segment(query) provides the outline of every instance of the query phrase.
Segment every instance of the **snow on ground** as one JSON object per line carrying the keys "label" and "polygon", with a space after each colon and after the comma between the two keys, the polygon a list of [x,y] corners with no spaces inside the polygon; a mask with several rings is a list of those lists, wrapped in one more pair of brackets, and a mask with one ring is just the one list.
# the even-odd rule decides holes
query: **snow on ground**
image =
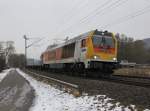
{"label": "snow on ground", "polygon": [[114,104],[112,103],[111,102],[112,99],[105,96],[106,95],[88,96],[82,96],[77,98],[72,95],[59,90],[49,85],[42,82],[36,80],[30,76],[22,72],[21,70],[17,69],[18,72],[30,82],[31,86],[35,89],[36,97],[33,105],[30,110],[31,111],[110,111],[108,110],[119,111],[123,110],[126,111],[130,111],[129,107],[131,107],[136,111],[135,107],[136,106],[132,105],[128,107],[121,106],[119,102]]}
{"label": "snow on ground", "polygon": [[4,78],[4,77],[8,74],[11,69],[6,69],[8,70],[4,70],[4,71],[0,73],[0,83]]}

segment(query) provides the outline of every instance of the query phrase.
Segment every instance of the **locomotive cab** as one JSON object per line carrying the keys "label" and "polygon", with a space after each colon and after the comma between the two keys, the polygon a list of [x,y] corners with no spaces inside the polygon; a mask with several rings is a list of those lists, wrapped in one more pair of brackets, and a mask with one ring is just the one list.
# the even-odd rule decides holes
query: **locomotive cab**
{"label": "locomotive cab", "polygon": [[92,35],[93,36],[90,36],[87,40],[87,54],[86,58],[87,56],[88,63],[86,67],[89,68],[99,69],[103,69],[107,67],[111,69],[114,68],[114,67],[117,63],[117,41],[115,37],[112,33],[105,31],[104,32],[95,30]]}

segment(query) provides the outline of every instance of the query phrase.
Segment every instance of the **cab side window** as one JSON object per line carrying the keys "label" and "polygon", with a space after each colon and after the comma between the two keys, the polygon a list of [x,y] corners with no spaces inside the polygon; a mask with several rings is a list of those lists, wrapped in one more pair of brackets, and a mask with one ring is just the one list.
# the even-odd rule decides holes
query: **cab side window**
{"label": "cab side window", "polygon": [[86,39],[83,39],[81,42],[81,47],[85,47],[86,45]]}

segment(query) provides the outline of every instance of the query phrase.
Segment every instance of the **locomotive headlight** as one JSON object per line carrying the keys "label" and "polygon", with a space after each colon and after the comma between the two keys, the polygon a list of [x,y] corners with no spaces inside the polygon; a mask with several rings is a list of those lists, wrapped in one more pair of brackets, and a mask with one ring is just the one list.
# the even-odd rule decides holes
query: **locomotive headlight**
{"label": "locomotive headlight", "polygon": [[94,59],[97,59],[97,56],[94,56]]}
{"label": "locomotive headlight", "polygon": [[117,58],[113,58],[114,61],[117,61]]}
{"label": "locomotive headlight", "polygon": [[94,59],[98,59],[100,57],[96,56],[93,56]]}

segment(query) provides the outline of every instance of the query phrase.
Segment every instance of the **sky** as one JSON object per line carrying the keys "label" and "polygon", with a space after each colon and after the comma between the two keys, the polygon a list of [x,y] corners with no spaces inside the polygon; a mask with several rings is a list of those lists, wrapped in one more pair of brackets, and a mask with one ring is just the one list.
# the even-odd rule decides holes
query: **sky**
{"label": "sky", "polygon": [[123,33],[127,35],[136,39],[141,39],[150,37],[150,0],[0,0],[0,41],[6,41],[11,40],[15,42],[16,52],[19,53],[24,53],[24,42],[23,35],[25,35],[29,38],[35,38],[28,40],[28,45],[37,40],[43,38],[42,41],[28,49],[28,58],[39,58],[41,53],[45,50],[48,45],[54,43],[56,39],[61,41],[67,37],[72,38],[75,36],[93,29],[106,30],[117,33]]}

